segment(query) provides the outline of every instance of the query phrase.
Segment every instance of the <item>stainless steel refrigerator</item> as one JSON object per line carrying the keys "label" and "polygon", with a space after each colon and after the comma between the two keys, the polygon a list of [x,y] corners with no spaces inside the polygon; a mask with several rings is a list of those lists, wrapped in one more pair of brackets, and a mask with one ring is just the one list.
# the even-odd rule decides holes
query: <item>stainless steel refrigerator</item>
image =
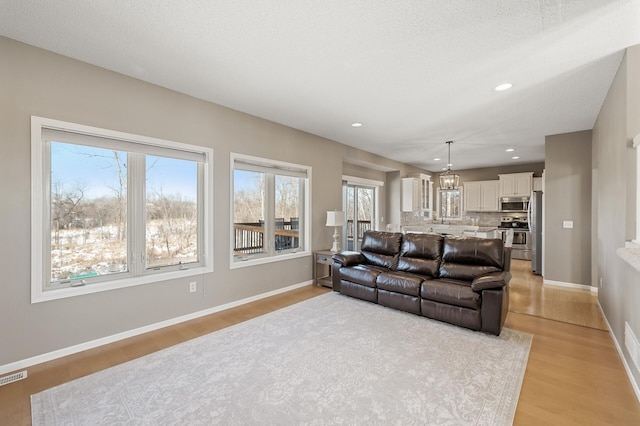
{"label": "stainless steel refrigerator", "polygon": [[543,243],[542,236],[543,228],[542,224],[543,208],[543,195],[542,191],[534,191],[530,199],[528,213],[529,215],[528,222],[530,230],[531,246],[531,258],[532,272],[538,275],[542,275]]}

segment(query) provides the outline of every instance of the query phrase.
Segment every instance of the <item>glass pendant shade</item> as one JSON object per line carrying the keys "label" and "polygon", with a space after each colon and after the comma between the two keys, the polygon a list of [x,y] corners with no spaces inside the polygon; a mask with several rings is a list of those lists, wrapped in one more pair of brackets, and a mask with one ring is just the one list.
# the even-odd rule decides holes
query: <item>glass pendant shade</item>
{"label": "glass pendant shade", "polygon": [[448,157],[447,170],[439,175],[440,188],[449,190],[454,189],[458,189],[459,185],[459,175],[452,171],[450,167],[452,163],[451,162],[450,149],[452,141],[447,141],[448,149]]}

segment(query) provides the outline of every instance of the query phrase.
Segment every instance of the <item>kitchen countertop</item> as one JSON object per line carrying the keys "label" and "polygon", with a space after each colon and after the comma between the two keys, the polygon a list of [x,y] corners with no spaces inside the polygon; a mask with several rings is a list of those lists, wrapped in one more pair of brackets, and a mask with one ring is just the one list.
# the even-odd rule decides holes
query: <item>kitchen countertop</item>
{"label": "kitchen countertop", "polygon": [[424,233],[443,233],[460,234],[466,231],[481,233],[486,233],[491,232],[497,229],[497,227],[472,225],[450,224],[444,224],[432,223],[434,224],[414,225],[409,225],[401,227],[403,232]]}
{"label": "kitchen countertop", "polygon": [[625,247],[617,249],[617,255],[637,270],[640,271],[640,246],[639,244],[627,242]]}

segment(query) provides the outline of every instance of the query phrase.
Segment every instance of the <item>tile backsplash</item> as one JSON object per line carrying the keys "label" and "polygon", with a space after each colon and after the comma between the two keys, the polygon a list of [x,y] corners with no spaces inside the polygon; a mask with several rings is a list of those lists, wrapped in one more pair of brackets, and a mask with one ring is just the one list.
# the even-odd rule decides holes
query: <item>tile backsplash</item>
{"label": "tile backsplash", "polygon": [[[498,212],[465,212],[461,221],[452,221],[452,223],[470,225],[476,222],[473,218],[477,219],[477,224],[484,227],[491,227],[500,225],[500,218],[505,214]],[[401,226],[419,226],[423,224],[438,223],[441,221],[435,220],[427,219],[418,212],[401,212]],[[445,220],[445,224],[449,222]]]}

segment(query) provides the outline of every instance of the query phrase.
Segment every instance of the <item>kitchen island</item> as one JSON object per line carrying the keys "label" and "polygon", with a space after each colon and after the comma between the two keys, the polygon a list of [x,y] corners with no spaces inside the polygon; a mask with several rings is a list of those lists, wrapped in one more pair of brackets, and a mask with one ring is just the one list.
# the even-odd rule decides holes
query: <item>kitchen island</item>
{"label": "kitchen island", "polygon": [[426,233],[456,236],[470,236],[482,238],[500,238],[500,235],[497,231],[497,227],[491,227],[471,225],[443,224],[433,223],[432,224],[416,225],[410,225],[402,226],[402,233]]}

